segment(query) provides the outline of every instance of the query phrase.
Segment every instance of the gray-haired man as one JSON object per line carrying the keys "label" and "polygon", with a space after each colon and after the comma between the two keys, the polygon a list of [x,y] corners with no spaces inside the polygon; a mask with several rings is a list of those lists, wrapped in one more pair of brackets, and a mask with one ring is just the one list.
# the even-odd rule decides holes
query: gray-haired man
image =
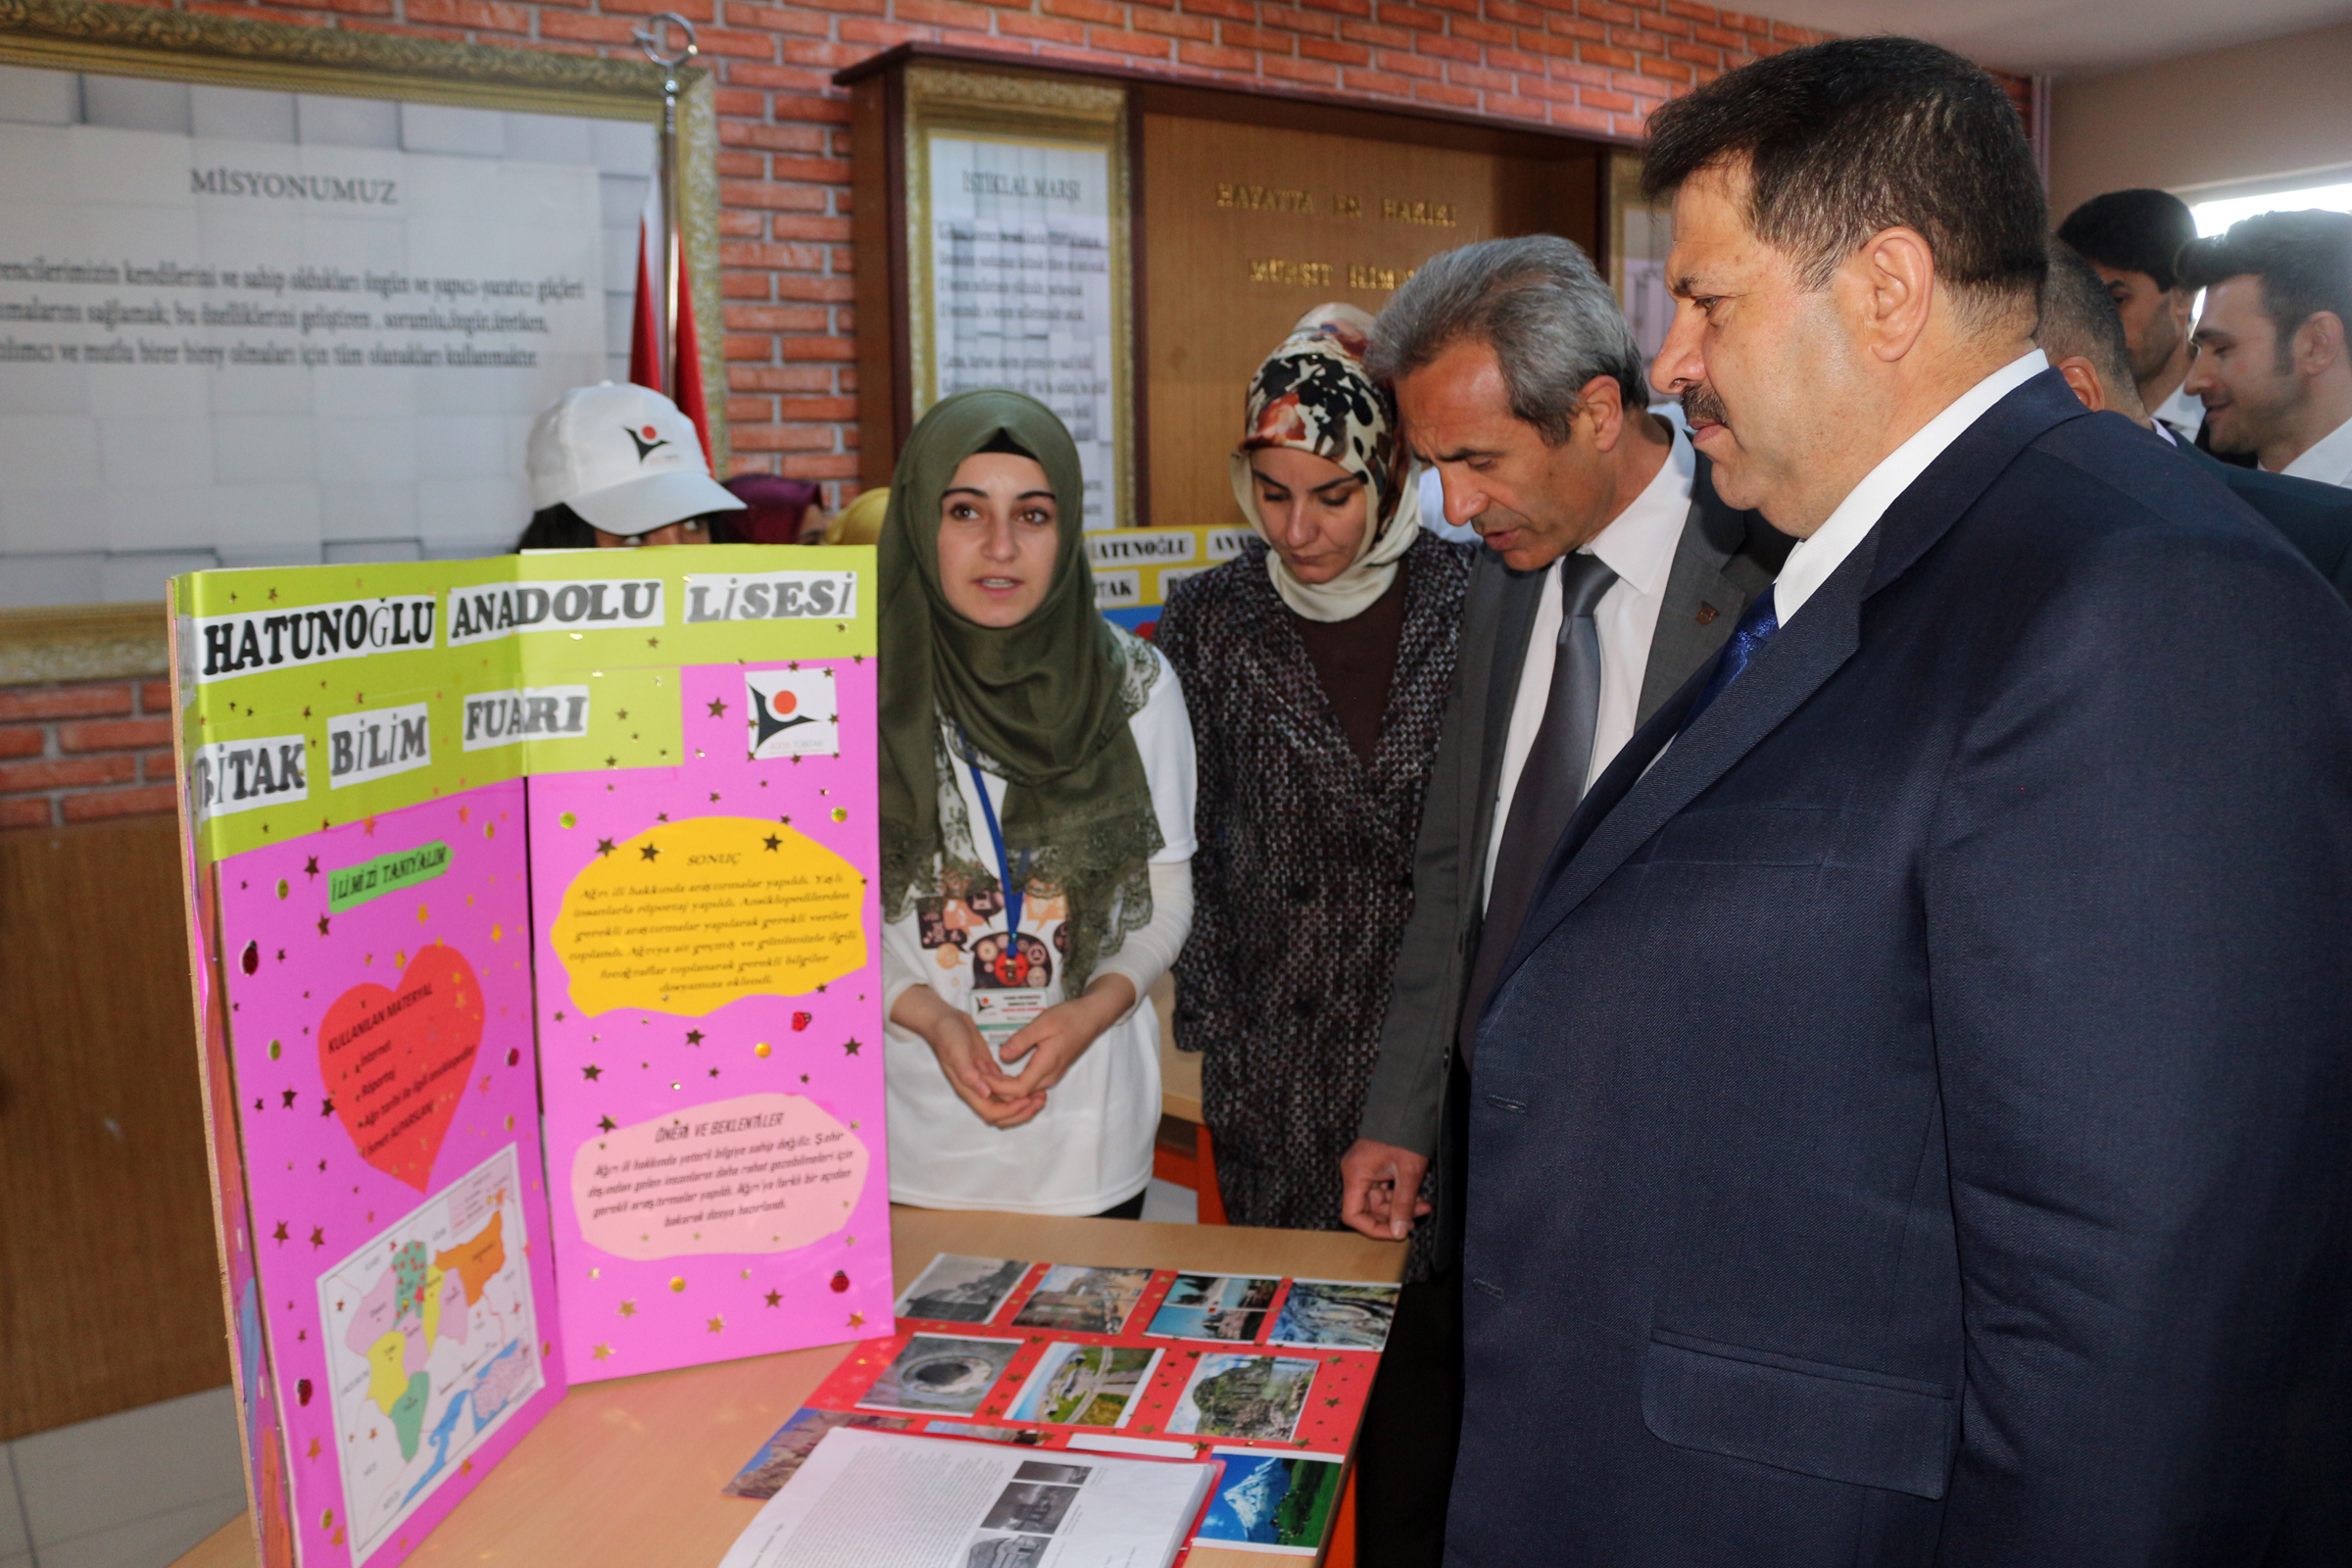
{"label": "gray-haired man", "polygon": [[1539,874],[1577,802],[1630,736],[1726,640],[1750,598],[1769,584],[1791,541],[1716,498],[1704,457],[1646,408],[1646,369],[1614,295],[1577,246],[1553,236],[1476,243],[1431,260],[1396,295],[1376,324],[1369,369],[1394,380],[1408,440],[1442,477],[1448,522],[1473,525],[1485,541],[1469,589],[1457,672],[1419,827],[1412,916],[1404,935],[1358,1140],[1343,1160],[1346,1222],[1378,1239],[1415,1237],[1406,1290],[1362,1438],[1359,1543],[1365,1563],[1439,1561],[1452,1447],[1459,1410],[1459,1136],[1452,1136],[1472,1031]]}

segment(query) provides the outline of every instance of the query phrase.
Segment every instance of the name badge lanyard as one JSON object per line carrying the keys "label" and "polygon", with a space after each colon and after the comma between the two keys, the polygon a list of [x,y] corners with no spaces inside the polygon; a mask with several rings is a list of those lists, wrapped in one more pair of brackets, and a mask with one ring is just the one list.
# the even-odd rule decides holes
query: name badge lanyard
{"label": "name badge lanyard", "polygon": [[1020,877],[1016,880],[1008,859],[1005,842],[981,769],[967,758],[967,762],[994,849],[1000,874],[1008,935],[1017,933],[1021,922],[1023,896],[1031,851],[1024,850],[1020,863]]}

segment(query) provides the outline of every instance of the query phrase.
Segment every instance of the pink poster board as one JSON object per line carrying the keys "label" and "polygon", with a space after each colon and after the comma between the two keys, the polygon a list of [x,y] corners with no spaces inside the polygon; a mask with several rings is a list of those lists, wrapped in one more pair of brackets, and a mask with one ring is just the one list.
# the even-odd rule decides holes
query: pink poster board
{"label": "pink poster board", "polygon": [[875,737],[871,725],[839,724],[840,711],[871,711],[876,688],[871,659],[691,666],[683,671],[684,761],[676,767],[535,777],[530,784],[542,1062],[564,1344],[574,1380],[612,1377],[889,1332],[893,1295],[886,1239],[888,1192],[880,1071],[878,897],[867,872],[877,857]]}

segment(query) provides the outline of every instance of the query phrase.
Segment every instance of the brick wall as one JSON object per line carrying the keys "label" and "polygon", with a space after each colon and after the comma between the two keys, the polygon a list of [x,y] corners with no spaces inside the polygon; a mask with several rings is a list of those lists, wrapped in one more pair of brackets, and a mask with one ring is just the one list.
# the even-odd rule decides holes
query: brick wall
{"label": "brick wall", "polygon": [[831,73],[909,38],[947,41],[1080,65],[1108,63],[1225,84],[1256,82],[1342,92],[1372,102],[1434,106],[1630,139],[1661,101],[1751,59],[1825,36],[1812,30],[1687,0],[822,0],[799,5],[708,0],[176,0],[191,11],[582,53],[636,54],[628,34],[647,14],[672,8],[696,21],[719,88],[722,263],[732,438],[737,471],[772,471],[823,481],[835,506],[854,492],[857,469],[847,94],[828,84]]}
{"label": "brick wall", "polygon": [[171,702],[168,681],[71,682],[0,688],[0,828],[39,828],[173,809]]}
{"label": "brick wall", "polygon": [[[654,11],[675,10],[695,20],[719,90],[723,312],[735,468],[824,480],[832,506],[854,494],[857,469],[848,94],[829,85],[831,73],[909,38],[948,41],[1082,66],[1114,64],[1200,81],[1314,88],[1382,103],[1433,106],[1631,140],[1659,102],[1750,60],[1825,36],[1809,29],[1685,0],[821,0],[804,5],[700,0],[175,0],[181,9],[251,19],[368,29],[576,53],[637,54],[629,32]],[[33,827],[172,808],[167,688],[152,680],[0,688],[0,827]],[[2024,111],[2029,84],[2006,82]]]}

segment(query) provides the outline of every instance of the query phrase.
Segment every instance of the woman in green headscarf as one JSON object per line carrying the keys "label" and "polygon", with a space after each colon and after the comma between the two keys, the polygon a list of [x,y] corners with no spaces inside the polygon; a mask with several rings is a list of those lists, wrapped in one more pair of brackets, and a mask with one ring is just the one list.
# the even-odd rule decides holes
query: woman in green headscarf
{"label": "woman in green headscarf", "polygon": [[1190,924],[1195,773],[1192,734],[1176,676],[1152,650],[1099,615],[1082,530],[1083,480],[1077,449],[1058,418],[1020,393],[978,390],[943,400],[916,426],[896,469],[880,545],[881,817],[892,1200],[918,1205],[1073,1214],[1139,1212],[1159,1114],[1156,1015],[1141,1000],[1178,953]]}

